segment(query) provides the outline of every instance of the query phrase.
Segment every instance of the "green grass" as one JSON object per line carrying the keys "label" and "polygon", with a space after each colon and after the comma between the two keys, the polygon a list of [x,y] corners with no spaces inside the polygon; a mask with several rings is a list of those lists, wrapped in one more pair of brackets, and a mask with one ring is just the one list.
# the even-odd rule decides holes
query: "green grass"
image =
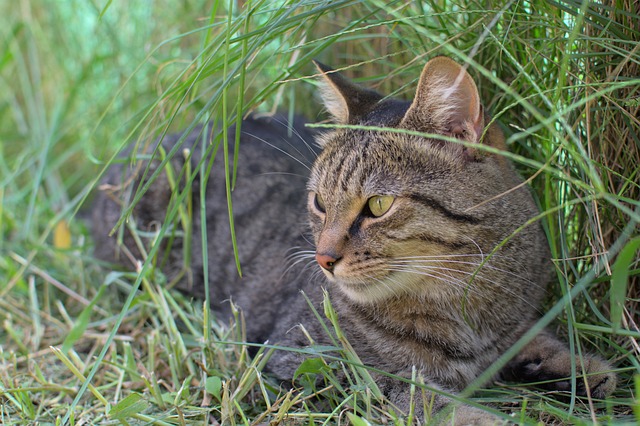
{"label": "green grass", "polygon": [[[476,394],[475,402],[493,403],[521,423],[590,424],[631,424],[640,420],[640,262],[638,258],[640,210],[640,14],[630,0],[606,2],[606,6],[572,1],[495,2],[493,8],[472,0],[426,2],[245,0],[229,14],[229,2],[161,0],[154,2],[66,1],[29,0],[0,3],[0,423],[42,423],[186,424],[193,423],[249,424],[275,420],[311,424],[382,422],[404,424],[367,386],[368,374],[338,333],[335,345],[343,348],[344,361],[314,356],[299,369],[299,389],[283,392],[261,371],[272,350],[266,346],[251,360],[243,339],[241,317],[235,325],[219,324],[205,307],[168,288],[149,260],[139,273],[114,273],[92,258],[92,242],[82,217],[101,173],[123,147],[147,143],[161,133],[183,129],[211,119],[226,128],[249,110],[294,113],[321,120],[319,102],[311,102],[315,88],[311,58],[316,58],[383,92],[409,99],[425,60],[441,53],[470,64],[486,107],[501,124],[518,169],[529,179],[541,208],[556,269],[544,321],[567,339],[575,353],[598,352],[614,361],[621,382],[609,401],[567,400],[505,384]],[[186,200],[178,213],[184,221],[201,211]],[[335,374],[341,369],[352,382],[351,390],[343,388]],[[310,379],[321,373],[323,386]],[[333,330],[323,312],[317,315]]]}

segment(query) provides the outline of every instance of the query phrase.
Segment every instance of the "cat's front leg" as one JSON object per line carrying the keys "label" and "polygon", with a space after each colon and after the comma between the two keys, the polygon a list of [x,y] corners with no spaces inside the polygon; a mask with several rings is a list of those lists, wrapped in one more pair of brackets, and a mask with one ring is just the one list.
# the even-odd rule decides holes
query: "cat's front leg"
{"label": "cat's front leg", "polygon": [[[411,385],[403,381],[387,376],[375,374],[374,379],[382,392],[394,406],[401,410],[404,414],[408,414],[412,408],[417,424],[428,424],[461,426],[465,425],[484,426],[502,425],[507,424],[505,420],[487,411],[470,405],[457,403],[443,394],[432,392],[417,386],[412,392]],[[437,384],[426,382],[429,388],[445,390]]]}
{"label": "cat's front leg", "polygon": [[506,380],[518,382],[541,382],[538,386],[542,388],[554,391],[571,391],[571,380],[572,362],[575,362],[575,366],[578,377],[576,381],[576,393],[580,396],[589,396],[600,399],[604,398],[612,393],[616,387],[617,380],[612,367],[608,362],[595,355],[587,354],[580,359],[575,357],[565,343],[548,331],[544,331],[533,339],[503,370],[502,375]]}

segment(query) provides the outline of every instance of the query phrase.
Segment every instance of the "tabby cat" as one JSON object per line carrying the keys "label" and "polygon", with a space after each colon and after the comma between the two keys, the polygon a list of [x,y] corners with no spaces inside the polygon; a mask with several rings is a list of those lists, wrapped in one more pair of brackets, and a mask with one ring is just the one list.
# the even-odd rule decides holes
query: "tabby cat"
{"label": "tabby cat", "polygon": [[[465,388],[535,323],[550,268],[546,238],[539,223],[525,224],[538,213],[530,193],[505,157],[493,152],[505,149],[503,134],[483,111],[475,84],[465,69],[449,58],[438,57],[425,64],[413,103],[389,98],[355,84],[322,64],[317,64],[326,86],[322,92],[326,107],[337,123],[351,125],[313,136],[301,121],[286,125],[278,116],[267,118],[251,116],[242,123],[236,188],[233,194],[237,241],[244,276],[239,279],[231,250],[222,153],[215,159],[209,181],[196,180],[191,187],[197,207],[201,185],[206,184],[206,225],[201,224],[199,214],[193,216],[193,235],[200,236],[202,226],[206,226],[208,267],[214,309],[222,318],[230,314],[229,299],[244,311],[248,341],[298,347],[310,344],[300,323],[317,344],[329,342],[300,291],[320,307],[325,287],[347,338],[364,364],[410,379],[414,368],[429,386],[455,393]],[[542,332],[503,370],[502,378],[519,381],[557,380],[544,385],[550,389],[570,390],[571,355],[567,347],[548,332]],[[107,235],[120,216],[123,202],[137,184],[118,186],[123,176],[134,174],[116,166],[106,179],[110,189],[97,198],[93,221],[98,256],[112,261],[119,248],[136,260],[141,256],[128,231],[121,248]],[[133,222],[138,229],[152,229],[163,221],[173,193],[162,173],[133,210]],[[617,381],[608,364],[594,355],[583,360],[588,377],[577,381],[579,393],[601,398],[612,392]],[[460,404],[451,415],[450,400],[436,393],[433,408],[454,424],[493,424],[497,418],[480,409]],[[373,375],[381,389],[400,410],[407,410],[410,403],[409,385],[384,375]],[[302,359],[295,353],[280,350],[271,359],[267,369],[278,378],[289,382]],[[194,171],[198,167],[203,129],[181,137],[164,138],[167,149],[181,142]],[[200,237],[193,240],[189,292],[203,296],[202,253]],[[180,233],[173,239],[165,272],[174,276],[182,265]],[[314,248],[309,246],[309,229],[304,223],[305,201]],[[172,166],[179,171],[186,159],[175,155]],[[322,151],[318,153],[309,143],[314,137]],[[233,130],[228,140],[233,151]]]}

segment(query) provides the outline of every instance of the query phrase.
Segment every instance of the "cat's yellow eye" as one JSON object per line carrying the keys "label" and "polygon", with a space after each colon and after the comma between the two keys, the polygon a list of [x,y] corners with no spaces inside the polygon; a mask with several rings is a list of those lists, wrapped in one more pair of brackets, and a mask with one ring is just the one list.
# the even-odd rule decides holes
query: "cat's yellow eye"
{"label": "cat's yellow eye", "polygon": [[314,204],[316,209],[323,213],[327,212],[326,211],[326,209],[324,201],[321,196],[317,193],[316,192],[314,199]]}
{"label": "cat's yellow eye", "polygon": [[374,217],[379,217],[387,213],[391,207],[393,203],[395,198],[393,196],[385,195],[371,197],[368,201],[368,208],[371,213]]}

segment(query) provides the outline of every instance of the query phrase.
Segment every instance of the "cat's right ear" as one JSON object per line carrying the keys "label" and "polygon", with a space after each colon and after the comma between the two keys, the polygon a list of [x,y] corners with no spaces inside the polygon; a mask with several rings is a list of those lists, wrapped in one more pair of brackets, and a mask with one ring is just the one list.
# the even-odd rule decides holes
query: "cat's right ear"
{"label": "cat's right ear", "polygon": [[425,66],[420,77],[415,98],[401,123],[401,127],[419,131],[442,134],[466,140],[470,142],[479,142],[484,128],[483,110],[480,102],[477,88],[473,80],[463,67],[448,57],[436,57],[428,62]]}
{"label": "cat's right ear", "polygon": [[362,117],[372,110],[375,106],[383,97],[375,91],[364,88],[352,82],[331,68],[315,60],[313,61],[323,77],[324,85],[321,90],[321,94],[325,107],[334,118],[338,124],[357,124]]}

